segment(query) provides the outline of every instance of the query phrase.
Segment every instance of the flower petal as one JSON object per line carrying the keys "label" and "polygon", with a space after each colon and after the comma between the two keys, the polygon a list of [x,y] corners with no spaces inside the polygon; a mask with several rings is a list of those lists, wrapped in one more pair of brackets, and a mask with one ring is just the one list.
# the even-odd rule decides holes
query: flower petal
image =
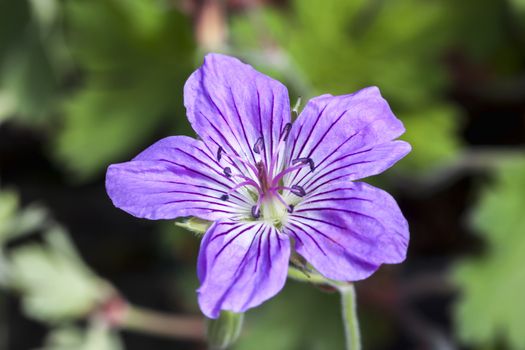
{"label": "flower petal", "polygon": [[410,146],[403,141],[391,142],[405,131],[401,121],[394,116],[387,103],[381,96],[378,88],[370,87],[349,95],[338,96],[324,95],[310,100],[293,126],[287,144],[289,150],[288,163],[298,158],[312,158],[316,170],[312,173],[308,167],[284,177],[287,187],[293,184],[305,186],[324,174],[331,174],[331,179],[358,179],[377,174],[391,166],[410,151]]}
{"label": "flower petal", "polygon": [[394,199],[386,192],[364,183],[337,182],[324,187],[322,191],[308,195],[295,207],[294,212],[290,215],[284,232],[295,238],[295,247],[298,253],[308,260],[318,271],[327,277],[335,280],[352,281],[363,279],[369,276],[383,263],[400,263],[405,259],[409,237],[408,225]]}
{"label": "flower petal", "polygon": [[290,122],[290,109],[287,89],[281,83],[258,72],[250,66],[235,58],[218,54],[210,54],[205,57],[203,66],[193,73],[186,83],[184,90],[184,98],[188,117],[195,131],[205,141],[207,146],[215,153],[220,146],[227,152],[236,155],[241,155],[244,159],[255,162],[256,156],[253,148],[261,137],[264,147],[261,156],[265,156],[268,161],[277,147],[281,133],[286,124]]}
{"label": "flower petal", "polygon": [[288,237],[279,232],[272,226],[262,222],[243,223],[239,222],[219,221],[214,224],[205,235],[201,243],[198,265],[198,273],[201,285],[198,291],[198,297],[201,310],[207,317],[214,318],[218,317],[221,310],[240,312],[259,305],[279,292],[284,286],[286,279],[290,254],[290,246]]}
{"label": "flower petal", "polygon": [[351,181],[374,175],[381,173],[395,164],[400,159],[410,152],[411,148],[410,144],[404,141],[397,140],[378,145],[370,149],[363,151],[342,155],[328,162],[318,165],[314,172],[309,172],[295,179],[293,184],[302,186],[306,192],[314,192],[330,182],[347,180]]}
{"label": "flower petal", "polygon": [[205,148],[202,142],[188,137],[180,136],[176,136],[162,139],[141,153],[131,161],[123,163],[111,165],[108,169],[106,177],[106,189],[115,206],[137,217],[152,219],[172,219],[184,216],[195,216],[209,220],[215,220],[220,218],[229,217],[250,209],[250,199],[244,197],[240,194],[231,195],[229,201],[221,201],[221,197],[232,186],[233,181],[225,175],[217,162]]}

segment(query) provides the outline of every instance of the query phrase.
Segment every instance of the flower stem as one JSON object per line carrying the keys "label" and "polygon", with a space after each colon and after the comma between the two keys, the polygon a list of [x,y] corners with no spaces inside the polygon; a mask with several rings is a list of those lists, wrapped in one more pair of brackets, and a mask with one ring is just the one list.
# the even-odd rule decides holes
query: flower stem
{"label": "flower stem", "polygon": [[356,297],[355,289],[353,284],[348,284],[346,285],[338,285],[337,287],[341,295],[341,302],[343,322],[346,342],[346,350],[361,350],[361,340],[358,320],[357,316]]}
{"label": "flower stem", "polygon": [[341,282],[328,279],[314,271],[306,273],[294,267],[290,267],[288,271],[288,277],[297,281],[306,282],[323,285],[328,285],[338,290],[341,296],[341,302],[342,314],[346,343],[346,350],[361,350],[361,341],[359,325],[357,313],[356,295],[354,285],[350,283]]}
{"label": "flower stem", "polygon": [[200,317],[190,316],[180,316],[170,315],[129,305],[118,325],[120,328],[144,333],[173,338],[191,340],[204,341],[206,332],[204,320]]}

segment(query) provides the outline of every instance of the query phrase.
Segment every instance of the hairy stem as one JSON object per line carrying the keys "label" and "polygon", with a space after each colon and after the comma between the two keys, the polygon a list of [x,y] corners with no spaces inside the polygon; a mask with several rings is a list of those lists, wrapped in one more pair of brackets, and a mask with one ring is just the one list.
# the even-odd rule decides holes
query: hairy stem
{"label": "hairy stem", "polygon": [[356,298],[355,289],[353,284],[348,284],[346,285],[338,285],[337,287],[341,296],[341,302],[343,322],[346,342],[346,350],[361,350],[361,340],[358,320],[357,315]]}

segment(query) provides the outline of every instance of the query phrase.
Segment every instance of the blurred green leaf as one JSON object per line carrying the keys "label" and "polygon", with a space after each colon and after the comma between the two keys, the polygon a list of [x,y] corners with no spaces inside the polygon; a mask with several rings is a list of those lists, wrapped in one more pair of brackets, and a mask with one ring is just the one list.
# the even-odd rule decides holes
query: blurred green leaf
{"label": "blurred green leaf", "polygon": [[4,1],[0,3],[0,21],[2,25],[2,30],[0,34],[0,122],[9,117],[17,117],[21,122],[42,124],[54,109],[58,96],[58,83],[63,66],[57,64],[58,55],[62,50],[58,48],[63,45],[58,38],[60,32],[56,25],[59,8],[55,0],[38,1],[21,0],[19,1]]}
{"label": "blurred green leaf", "polygon": [[460,143],[456,133],[457,125],[459,117],[459,113],[454,107],[443,104],[435,107],[428,107],[419,111],[400,114],[406,129],[406,133],[401,137],[412,145],[412,151],[400,162],[399,168],[409,170],[431,170],[437,168],[444,163],[451,160],[456,154],[460,147]]}
{"label": "blurred green leaf", "polygon": [[[409,106],[420,105],[436,99],[435,93],[441,90],[446,80],[443,70],[439,64],[439,54],[445,43],[445,35],[435,31],[446,14],[446,9],[440,1],[432,1],[422,2],[414,0],[376,1],[328,1],[316,0],[306,2],[295,0],[289,13],[283,13],[267,10],[259,21],[252,21],[252,31],[270,29],[274,39],[292,56],[293,60],[312,83],[316,94],[328,92],[334,94],[348,93],[370,85],[379,85],[384,94],[399,106]],[[256,46],[258,41],[253,41],[254,34],[246,34],[251,27],[244,18],[238,18],[233,27],[235,36],[239,41],[239,46],[249,46],[243,37],[251,41]]]}
{"label": "blurred green leaf", "polygon": [[64,231],[60,227],[56,227],[45,235],[47,245],[33,244],[14,249],[9,256],[10,267],[9,274],[12,279],[12,285],[21,292],[24,310],[30,316],[45,322],[58,322],[83,316],[90,311],[107,296],[108,290],[104,284],[85,266],[69,241]]}
{"label": "blurred green leaf", "polygon": [[117,334],[106,325],[95,320],[95,321],[90,322],[88,329],[85,331],[73,326],[63,326],[52,331],[47,337],[45,347],[41,350],[119,350],[123,349],[123,345]]}
{"label": "blurred green leaf", "polygon": [[32,231],[45,226],[48,220],[48,214],[45,209],[37,205],[31,205],[23,209],[20,208],[20,203],[18,194],[12,190],[0,190],[0,246],[7,240]]}
{"label": "blurred green leaf", "polygon": [[182,87],[193,66],[193,55],[194,49],[189,20],[176,10],[161,2],[145,0],[74,0],[66,2],[66,11],[69,28],[68,34],[73,55],[85,74],[82,86],[64,105],[65,117],[55,150],[57,157],[64,165],[82,180],[99,174],[109,163],[125,159],[138,151],[161,126],[173,126],[180,133],[187,132],[182,99]]}
{"label": "blurred green leaf", "polygon": [[504,338],[512,349],[525,349],[525,339],[522,334],[525,327],[525,303],[523,303],[523,292],[525,288],[525,269],[523,269],[523,253],[525,249],[525,161],[506,164],[498,170],[494,184],[484,190],[483,194],[473,213],[471,222],[473,226],[486,241],[488,248],[487,254],[477,259],[470,259],[457,265],[454,272],[454,277],[461,290],[461,296],[454,311],[460,337],[466,342],[489,346]]}

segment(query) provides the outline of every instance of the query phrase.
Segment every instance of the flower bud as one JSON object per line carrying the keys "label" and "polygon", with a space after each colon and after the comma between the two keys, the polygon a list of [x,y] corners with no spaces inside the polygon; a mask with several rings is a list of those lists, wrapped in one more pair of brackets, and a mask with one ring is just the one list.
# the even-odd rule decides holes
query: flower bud
{"label": "flower bud", "polygon": [[242,329],[244,314],[242,313],[235,313],[227,311],[222,311],[219,317],[220,318],[209,320],[208,324],[207,333],[209,349],[214,350],[222,350],[226,349],[234,343],[238,338]]}

